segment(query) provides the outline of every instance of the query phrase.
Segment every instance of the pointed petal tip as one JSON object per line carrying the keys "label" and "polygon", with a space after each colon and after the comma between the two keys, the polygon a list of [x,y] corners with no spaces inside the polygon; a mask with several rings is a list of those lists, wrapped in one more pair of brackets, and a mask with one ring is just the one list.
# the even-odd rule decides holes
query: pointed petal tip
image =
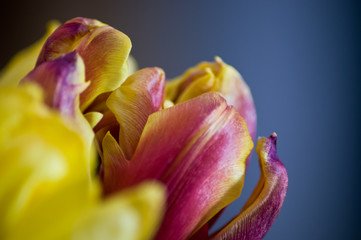
{"label": "pointed petal tip", "polygon": [[237,216],[224,227],[212,236],[212,239],[248,239],[259,240],[264,238],[270,228],[280,212],[282,206],[286,195],[288,184],[288,175],[285,167],[279,159],[276,152],[277,135],[274,133],[267,138],[263,137],[258,139],[257,149],[256,150],[259,156],[259,160],[261,171],[261,176],[257,185],[252,194],[242,209],[241,213]]}

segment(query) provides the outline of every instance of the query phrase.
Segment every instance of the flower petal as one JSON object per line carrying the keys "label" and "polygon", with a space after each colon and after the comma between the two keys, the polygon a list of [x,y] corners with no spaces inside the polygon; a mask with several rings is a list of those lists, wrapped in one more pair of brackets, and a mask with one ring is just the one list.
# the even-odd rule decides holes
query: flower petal
{"label": "flower petal", "polygon": [[157,179],[164,183],[168,190],[167,210],[165,218],[156,239],[184,239],[197,230],[220,210],[234,200],[239,197],[243,185],[245,166],[245,161],[253,146],[246,123],[232,107],[227,106],[226,101],[217,93],[207,93],[184,103],[162,110],[150,115],[134,155],[130,162],[128,170],[124,175],[118,175],[120,188],[127,187],[147,179]]}
{"label": "flower petal", "polygon": [[277,136],[274,132],[269,138],[259,138],[256,150],[259,156],[259,160],[261,169],[261,177],[254,191],[246,203],[239,215],[237,216],[218,232],[214,236],[212,239],[248,239],[257,240],[262,239],[266,234],[275,220],[279,213],[285,198],[288,184],[288,178],[286,170],[284,166],[279,159],[276,153],[276,144]]}
{"label": "flower petal", "polygon": [[59,22],[55,21],[50,21],[47,26],[47,29],[44,37],[39,40],[35,43],[19,52],[14,56],[12,58],[4,69],[1,70],[0,75],[0,85],[8,85],[15,86],[19,84],[20,80],[24,78],[34,67],[36,63],[39,54],[41,50],[44,43],[48,37],[60,24]]}
{"label": "flower petal", "polygon": [[127,159],[131,159],[132,156],[135,150],[149,115],[157,111],[162,107],[164,95],[165,74],[160,68],[145,68],[128,77],[126,81],[116,90],[110,95],[106,103],[108,107],[114,114],[120,126],[119,139],[119,144]]}
{"label": "flower petal", "polygon": [[165,189],[161,184],[154,182],[147,182],[122,192],[107,199],[97,208],[87,214],[80,222],[73,236],[73,239],[80,240],[116,239],[129,240],[141,240],[152,239],[161,221],[163,215],[166,195]]}
{"label": "flower petal", "polygon": [[249,88],[238,71],[231,66],[225,63],[219,57],[215,57],[215,62],[203,62],[188,70],[182,75],[167,83],[166,86],[166,98],[176,103],[180,103],[210,91],[215,91],[220,92],[227,101],[228,104],[233,106],[245,120],[247,123],[252,139],[255,139],[256,129],[256,112],[251,93]]}
{"label": "flower petal", "polygon": [[85,83],[84,66],[83,62],[75,51],[67,54],[54,60],[42,63],[44,64],[39,65],[24,78],[21,83],[31,82],[35,82],[43,88],[45,95],[45,102],[48,106],[60,111],[63,116],[68,117],[74,117],[77,109],[78,109],[78,99],[80,92],[84,91],[88,84]]}
{"label": "flower petal", "polygon": [[27,84],[16,88],[0,88],[0,216],[0,239],[62,239],[64,235],[69,234],[76,219],[93,204],[95,195],[98,191],[89,179],[88,172],[88,161],[89,153],[84,140],[60,115],[50,109],[41,100],[41,89],[34,84]]}
{"label": "flower petal", "polygon": [[103,190],[106,195],[112,192],[116,189],[118,183],[116,182],[118,174],[123,175],[127,169],[129,162],[126,158],[122,150],[117,142],[108,131],[103,140],[102,144],[103,154],[102,161],[100,169],[100,176],[103,181]]}
{"label": "flower petal", "polygon": [[[30,83],[35,83],[42,88],[45,96],[44,101],[48,106],[59,111],[61,115],[71,122],[75,126],[79,134],[81,134],[87,143],[88,151],[90,155],[96,150],[93,147],[93,142],[94,134],[89,124],[80,111],[79,106],[79,95],[89,84],[84,82],[84,65],[82,60],[78,54],[74,51],[58,58],[44,63],[38,66],[25,77],[21,82],[23,84]],[[89,158],[89,175],[93,174],[93,169],[96,163],[94,158]],[[93,117],[100,117],[93,114]]]}
{"label": "flower petal", "polygon": [[127,60],[131,47],[130,39],[126,35],[119,31],[96,20],[81,18],[76,18],[67,22],[56,30],[47,40],[38,58],[37,65],[56,58],[74,50],[81,56],[84,61],[86,73],[86,81],[90,83],[90,87],[83,92],[80,97],[80,102],[81,110],[84,111],[92,102],[96,97],[103,93],[111,91],[119,87],[126,77],[128,69]]}
{"label": "flower petal", "polygon": [[93,129],[101,120],[103,116],[103,114],[98,112],[89,112],[84,114],[84,117],[88,122]]}

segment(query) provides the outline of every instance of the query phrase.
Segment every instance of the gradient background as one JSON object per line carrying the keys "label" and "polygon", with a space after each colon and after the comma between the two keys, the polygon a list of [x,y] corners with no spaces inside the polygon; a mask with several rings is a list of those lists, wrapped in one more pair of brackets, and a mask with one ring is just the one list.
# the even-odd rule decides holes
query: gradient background
{"label": "gradient background", "polygon": [[[356,1],[318,1],[314,0],[294,1],[287,0],[281,1],[182,1],[172,3],[168,1],[76,1],[63,0],[59,1],[35,1],[3,3],[0,11],[1,25],[0,67],[4,66],[13,53],[35,41],[42,36],[46,22],[51,19],[67,20],[77,16],[96,18],[126,33],[134,43],[132,52],[141,67],[152,66],[162,67],[170,78],[180,74],[186,69],[203,60],[212,60],[216,54],[240,71],[252,90],[258,114],[258,136],[267,136],[274,131],[279,135],[278,150],[279,156],[287,168],[289,176],[289,188],[282,211],[265,239],[361,239],[360,198],[360,146],[358,142],[360,133],[360,95],[361,39],[360,3]],[[245,187],[240,200],[230,206],[220,220],[218,228],[238,212],[256,184],[259,176],[258,162],[254,153],[246,178]]]}

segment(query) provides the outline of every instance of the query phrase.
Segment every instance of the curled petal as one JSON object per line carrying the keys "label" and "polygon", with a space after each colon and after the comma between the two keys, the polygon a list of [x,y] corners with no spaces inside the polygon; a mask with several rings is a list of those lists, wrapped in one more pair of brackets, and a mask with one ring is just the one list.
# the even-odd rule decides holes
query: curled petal
{"label": "curled petal", "polygon": [[44,101],[48,106],[59,110],[61,114],[67,117],[74,117],[79,104],[78,101],[79,94],[89,85],[85,83],[84,66],[83,61],[75,51],[67,54],[54,60],[46,62],[38,66],[25,77],[22,81],[22,83],[31,82],[35,82],[43,88],[45,95]]}
{"label": "curled petal", "polygon": [[46,61],[53,60],[69,52],[75,51],[81,41],[89,34],[95,29],[102,26],[106,26],[106,25],[96,20],[83,18],[75,18],[68,21],[56,29],[49,37],[44,44],[43,48],[42,48],[37,60],[36,65],[39,65]]}
{"label": "curled petal", "polygon": [[225,100],[218,93],[207,93],[191,100],[157,112],[149,116],[148,120],[136,150],[129,164],[128,171],[122,176],[118,176],[120,184],[119,188],[127,187],[147,179],[157,179],[164,183],[168,190],[167,211],[162,225],[156,239],[184,239],[195,232],[218,212],[232,201],[239,197],[243,185],[245,166],[245,161],[253,146],[246,123],[233,108],[228,106]]}
{"label": "curled petal", "polygon": [[128,77],[126,81],[116,90],[110,95],[106,103],[108,107],[114,114],[120,126],[119,139],[119,145],[123,150],[127,159],[131,159],[132,156],[135,150],[149,115],[157,111],[162,107],[164,94],[165,75],[162,69],[156,68],[145,68]]}
{"label": "curled petal", "polygon": [[44,43],[48,37],[60,24],[59,22],[55,21],[50,21],[47,26],[47,29],[44,37],[39,40],[35,43],[16,54],[9,62],[5,68],[1,70],[0,75],[0,85],[9,85],[14,86],[18,85],[21,80],[33,69],[36,63],[39,54],[41,50]]}
{"label": "curled petal", "polygon": [[121,85],[126,78],[128,69],[127,60],[131,47],[130,39],[126,35],[119,31],[96,20],[83,18],[76,18],[67,22],[56,30],[47,40],[38,58],[37,65],[56,58],[74,50],[81,56],[84,61],[86,72],[86,80],[91,85],[80,95],[80,107],[83,112],[94,100],[100,94],[112,91]]}
{"label": "curled petal", "polygon": [[180,103],[210,91],[215,91],[220,92],[227,101],[228,104],[233,106],[245,120],[247,123],[252,139],[255,139],[256,129],[256,112],[252,96],[249,88],[239,73],[231,66],[225,63],[219,57],[215,57],[215,62],[203,62],[188,70],[182,75],[167,83],[166,88],[166,98],[176,103]]}
{"label": "curled petal", "polygon": [[105,200],[101,205],[91,211],[80,220],[72,239],[81,240],[115,239],[130,240],[143,240],[152,239],[159,225],[163,215],[166,195],[165,189],[160,183],[152,182],[147,182],[128,190],[126,190]]}
{"label": "curled petal", "polygon": [[288,184],[288,178],[286,170],[284,166],[279,159],[276,153],[276,144],[277,136],[274,132],[269,138],[259,138],[256,150],[259,156],[259,160],[261,169],[261,177],[254,191],[246,203],[239,215],[237,216],[218,232],[214,236],[212,239],[238,239],[249,240],[247,239],[258,240],[262,239],[266,234],[275,220],[279,213],[285,198]]}

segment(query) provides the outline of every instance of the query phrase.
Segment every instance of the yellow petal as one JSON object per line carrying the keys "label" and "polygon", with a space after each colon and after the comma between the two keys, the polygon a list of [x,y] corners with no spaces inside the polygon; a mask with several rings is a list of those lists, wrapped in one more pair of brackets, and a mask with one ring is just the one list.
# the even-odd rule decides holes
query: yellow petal
{"label": "yellow petal", "polygon": [[128,60],[128,74],[131,75],[135,73],[137,70],[138,72],[139,67],[137,62],[135,58],[131,55],[129,55]]}
{"label": "yellow petal", "polygon": [[89,178],[88,165],[89,152],[85,141],[76,131],[69,127],[60,115],[43,104],[40,89],[33,85],[24,85],[18,88],[7,87],[0,89],[0,213],[0,239],[62,239],[69,234],[75,220],[92,205],[98,189]]}
{"label": "yellow petal", "polygon": [[102,118],[103,116],[103,114],[98,112],[89,112],[85,114],[84,115],[85,119],[87,120],[92,128],[96,126]]}
{"label": "yellow petal", "polygon": [[60,24],[59,22],[55,21],[48,22],[46,34],[42,38],[32,45],[24,49],[18,53],[13,57],[5,68],[1,70],[0,75],[0,85],[7,85],[16,86],[25,75],[33,69],[36,63],[39,54],[44,43],[48,37]]}
{"label": "yellow petal", "polygon": [[72,239],[77,240],[96,240],[100,239],[111,240],[115,239],[130,240],[141,240],[152,239],[158,227],[163,216],[164,207],[166,195],[165,189],[161,184],[154,182],[146,182],[133,188],[124,191],[107,199],[102,204],[95,208],[83,217],[76,228]]}
{"label": "yellow petal", "polygon": [[135,150],[149,115],[159,110],[163,104],[165,79],[165,75],[162,69],[156,68],[145,68],[128,77],[122,85],[110,95],[106,103],[108,107],[114,114],[120,126],[119,139],[119,144],[128,160],[131,158]]}

